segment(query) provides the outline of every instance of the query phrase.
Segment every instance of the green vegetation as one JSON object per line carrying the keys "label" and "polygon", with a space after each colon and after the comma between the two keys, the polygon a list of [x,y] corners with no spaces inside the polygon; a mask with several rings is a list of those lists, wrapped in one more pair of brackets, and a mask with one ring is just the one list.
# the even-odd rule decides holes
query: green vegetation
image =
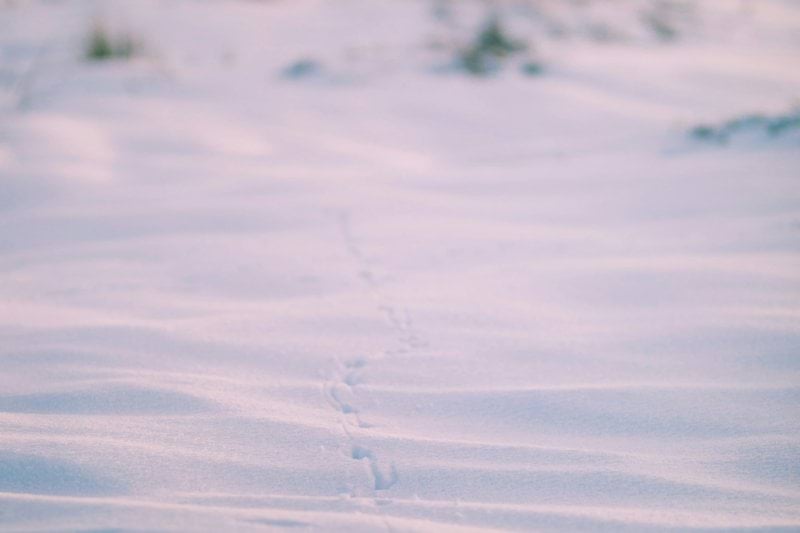
{"label": "green vegetation", "polygon": [[526,43],[512,38],[506,34],[497,16],[492,16],[481,30],[474,41],[460,53],[460,64],[468,72],[474,75],[484,76],[500,69],[503,60],[512,55],[527,50]]}
{"label": "green vegetation", "polygon": [[96,24],[88,37],[85,54],[86,59],[92,61],[104,61],[114,59],[129,59],[135,54],[137,47],[132,38],[127,35],[117,36],[113,36],[100,24]]}
{"label": "green vegetation", "polygon": [[544,74],[544,68],[542,64],[538,62],[534,61],[526,61],[521,67],[521,71],[524,75],[529,76],[538,76]]}
{"label": "green vegetation", "polygon": [[726,143],[735,135],[747,132],[763,133],[771,138],[775,138],[794,130],[800,131],[800,108],[789,113],[772,116],[767,116],[760,114],[751,114],[734,118],[718,125],[711,125],[705,124],[696,126],[690,130],[690,135],[694,138],[699,140],[715,142],[722,144]]}
{"label": "green vegetation", "polygon": [[298,79],[312,77],[319,74],[322,70],[321,64],[312,59],[300,59],[286,67],[283,71],[283,75],[288,78],[294,79]]}
{"label": "green vegetation", "polygon": [[692,18],[692,4],[683,0],[652,0],[641,14],[641,21],[661,41],[668,42],[677,40]]}
{"label": "green vegetation", "polygon": [[650,12],[644,14],[642,17],[643,21],[661,41],[670,41],[675,40],[678,36],[678,31],[670,20],[663,13],[657,12]]}

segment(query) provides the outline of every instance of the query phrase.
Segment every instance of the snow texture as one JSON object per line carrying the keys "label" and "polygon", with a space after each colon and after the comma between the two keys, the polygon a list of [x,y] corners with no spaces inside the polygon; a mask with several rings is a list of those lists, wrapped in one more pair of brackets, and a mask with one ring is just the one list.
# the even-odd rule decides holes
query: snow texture
{"label": "snow texture", "polygon": [[[800,524],[800,129],[787,125],[777,136],[740,116],[792,117],[800,90],[800,5],[795,1],[498,1],[493,9],[505,32],[528,45],[499,58],[486,73],[468,73],[458,59],[490,14],[485,2],[336,0],[10,0],[0,7],[0,529],[18,531],[490,531],[798,530]],[[86,38],[96,27],[134,43],[132,56],[87,60]],[[738,125],[721,143],[690,134],[703,124]]]}

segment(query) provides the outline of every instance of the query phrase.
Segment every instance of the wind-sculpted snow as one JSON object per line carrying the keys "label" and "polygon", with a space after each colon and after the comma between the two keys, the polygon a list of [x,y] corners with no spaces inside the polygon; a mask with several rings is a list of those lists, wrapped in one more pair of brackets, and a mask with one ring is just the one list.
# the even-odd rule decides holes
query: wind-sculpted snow
{"label": "wind-sculpted snow", "polygon": [[124,491],[124,487],[117,481],[107,479],[69,461],[46,458],[34,455],[28,455],[9,453],[2,453],[0,457],[0,492],[7,493],[33,493],[49,495],[60,494],[81,496],[118,493]]}
{"label": "wind-sculpted snow", "polygon": [[72,414],[167,414],[201,411],[205,409],[203,402],[186,395],[170,391],[151,390],[135,387],[106,387],[96,389],[40,394],[15,395],[0,397],[0,412],[11,413]]}
{"label": "wind-sculpted snow", "polygon": [[[800,9],[793,2],[497,1],[497,31],[516,45],[479,72],[464,66],[490,16],[485,2],[159,0],[130,2],[18,0],[0,7],[0,531],[532,531],[797,530],[800,526],[800,286],[797,98]],[[134,42],[131,52],[87,60],[86,37],[101,29],[114,42]],[[727,128],[724,140],[697,136],[701,126]]]}

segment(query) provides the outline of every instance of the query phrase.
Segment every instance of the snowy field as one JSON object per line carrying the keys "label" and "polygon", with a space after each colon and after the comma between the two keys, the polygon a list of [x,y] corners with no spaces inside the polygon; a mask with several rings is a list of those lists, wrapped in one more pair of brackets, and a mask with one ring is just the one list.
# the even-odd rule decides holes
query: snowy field
{"label": "snowy field", "polygon": [[[789,0],[529,0],[486,2],[418,0],[4,0],[0,10],[0,531],[523,531],[799,530],[800,526],[800,113],[800,2]],[[477,50],[494,12],[509,47],[494,55]]]}

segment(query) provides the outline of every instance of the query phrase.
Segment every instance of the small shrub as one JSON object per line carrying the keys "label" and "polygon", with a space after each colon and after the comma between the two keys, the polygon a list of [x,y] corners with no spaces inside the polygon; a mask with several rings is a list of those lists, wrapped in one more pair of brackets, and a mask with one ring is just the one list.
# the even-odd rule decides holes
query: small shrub
{"label": "small shrub", "polygon": [[461,65],[466,71],[474,75],[486,75],[497,68],[497,61],[493,58],[489,57],[474,48],[472,49],[468,49],[463,52],[461,58]]}
{"label": "small shrub", "polygon": [[486,75],[499,69],[503,59],[516,53],[526,50],[528,46],[523,42],[509,37],[503,29],[497,16],[492,16],[479,33],[474,41],[460,53],[460,64],[468,72],[475,75]]}
{"label": "small shrub", "polygon": [[763,133],[770,138],[775,138],[794,130],[800,131],[800,109],[789,113],[773,116],[767,116],[759,114],[752,114],[734,118],[718,125],[699,125],[691,129],[689,133],[694,138],[699,140],[716,142],[722,144],[726,143],[734,136],[744,132]]}
{"label": "small shrub", "polygon": [[112,37],[102,24],[96,24],[89,35],[85,55],[86,59],[92,61],[103,61],[115,59],[129,59],[135,54],[137,47],[132,38],[127,35]]}
{"label": "small shrub", "polygon": [[665,41],[670,41],[675,40],[678,36],[678,32],[677,30],[667,16],[661,13],[655,12],[643,15],[643,22],[648,26],[658,39]]}
{"label": "small shrub", "polygon": [[90,36],[86,54],[87,59],[96,61],[110,59],[113,55],[112,46],[110,40],[105,32],[99,27],[95,28]]}
{"label": "small shrub", "polygon": [[779,136],[791,130],[800,130],[800,110],[799,110],[793,114],[783,116],[775,117],[768,121],[766,128],[768,134],[773,137]]}
{"label": "small shrub", "polygon": [[538,62],[534,61],[528,61],[523,63],[521,67],[521,71],[524,75],[529,76],[538,76],[544,74],[544,68],[542,64]]}
{"label": "small shrub", "polygon": [[492,17],[482,31],[481,31],[475,44],[475,48],[483,52],[499,57],[503,57],[526,48],[525,44],[506,35],[497,17]]}
{"label": "small shrub", "polygon": [[697,139],[702,140],[714,140],[717,135],[717,132],[714,127],[706,125],[700,125],[692,128],[690,132],[691,136]]}
{"label": "small shrub", "polygon": [[311,59],[302,59],[297,61],[296,61],[288,66],[283,70],[283,76],[292,79],[298,79],[311,77],[320,74],[322,70],[321,64]]}
{"label": "small shrub", "polygon": [[647,7],[641,14],[641,21],[654,35],[658,39],[665,42],[673,41],[677,39],[681,36],[682,30],[686,30],[686,25],[692,17],[692,13],[693,9],[692,4],[684,0],[652,0]]}

